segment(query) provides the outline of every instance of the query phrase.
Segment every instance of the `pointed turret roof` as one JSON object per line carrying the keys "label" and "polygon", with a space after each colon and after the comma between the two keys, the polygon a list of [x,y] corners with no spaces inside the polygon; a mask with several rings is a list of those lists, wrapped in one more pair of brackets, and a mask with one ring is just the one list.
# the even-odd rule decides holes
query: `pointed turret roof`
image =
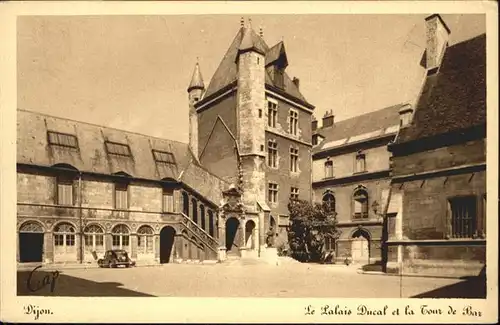
{"label": "pointed turret roof", "polygon": [[[270,51],[271,50],[262,37],[257,34],[253,29],[245,27],[241,27],[232,42],[212,78],[204,95],[204,99],[207,99],[229,85],[236,81],[238,73],[236,59],[238,54],[245,50],[252,49],[265,54],[267,64],[269,62],[268,55],[272,58],[286,57],[283,41],[274,46],[272,54]],[[292,81],[285,71],[284,76],[284,87],[283,91],[287,94],[303,103],[312,107],[301,93],[296,85]],[[270,75],[266,71],[266,85],[275,87],[274,83]]]}
{"label": "pointed turret roof", "polygon": [[187,90],[189,92],[193,89],[205,89],[205,88],[202,76],[200,71],[199,64],[197,61],[191,80],[191,81]]}
{"label": "pointed turret roof", "polygon": [[266,53],[269,48],[267,46],[261,37],[256,34],[251,27],[243,28],[243,37],[240,44],[238,48],[240,53],[248,51],[253,50],[263,55]]}

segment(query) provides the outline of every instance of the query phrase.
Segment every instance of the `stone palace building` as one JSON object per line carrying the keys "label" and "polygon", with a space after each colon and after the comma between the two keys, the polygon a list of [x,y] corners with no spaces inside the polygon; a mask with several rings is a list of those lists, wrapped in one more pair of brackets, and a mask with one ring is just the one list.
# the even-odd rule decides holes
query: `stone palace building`
{"label": "stone palace building", "polygon": [[486,175],[485,152],[486,97],[485,72],[485,34],[448,47],[449,28],[439,15],[431,15],[425,20],[427,43],[421,64],[427,72],[415,105],[402,103],[336,123],[332,111],[327,112],[320,127],[313,116],[314,108],[301,93],[299,80],[287,74],[288,56],[283,42],[268,47],[262,35],[243,23],[207,86],[197,63],[186,93],[189,103],[189,144],[182,143],[18,109],[17,142],[18,262],[67,263],[92,262],[107,249],[124,249],[139,262],[150,263],[257,258],[264,256],[269,242],[286,243],[289,220],[287,205],[291,198],[327,203],[336,213],[339,233],[326,239],[325,250],[334,251],[338,262],[350,255],[358,264],[381,262],[387,271],[432,272],[460,268],[464,274],[477,272],[485,262]]}

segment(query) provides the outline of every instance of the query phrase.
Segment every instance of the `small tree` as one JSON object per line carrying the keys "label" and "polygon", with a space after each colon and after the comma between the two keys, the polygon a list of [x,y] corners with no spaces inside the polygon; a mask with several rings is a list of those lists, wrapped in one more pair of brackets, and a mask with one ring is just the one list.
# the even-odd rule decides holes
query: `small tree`
{"label": "small tree", "polygon": [[288,205],[290,220],[290,225],[288,233],[288,237],[290,249],[290,255],[294,258],[302,262],[317,262],[321,260],[326,234],[334,234],[336,231],[336,212],[330,212],[326,204],[312,203],[302,200],[292,200]]}

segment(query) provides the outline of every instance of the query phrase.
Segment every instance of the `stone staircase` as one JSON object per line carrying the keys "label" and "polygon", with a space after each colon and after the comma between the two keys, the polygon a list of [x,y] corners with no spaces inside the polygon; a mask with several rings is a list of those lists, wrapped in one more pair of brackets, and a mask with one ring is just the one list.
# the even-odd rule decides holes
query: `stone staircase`
{"label": "stone staircase", "polygon": [[[211,251],[211,252],[205,256],[205,260],[211,260],[216,261],[218,258],[218,248],[219,244],[218,240],[211,236],[203,229],[186,215],[183,213],[181,213],[182,218],[181,223],[183,230],[186,230],[190,236],[193,236],[206,247]],[[196,260],[192,260],[192,264],[196,264]],[[200,261],[197,262],[200,263]]]}

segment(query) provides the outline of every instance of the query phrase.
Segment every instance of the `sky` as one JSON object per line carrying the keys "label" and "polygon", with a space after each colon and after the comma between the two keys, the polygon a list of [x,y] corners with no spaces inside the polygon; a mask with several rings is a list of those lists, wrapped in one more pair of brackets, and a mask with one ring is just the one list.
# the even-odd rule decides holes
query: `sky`
{"label": "sky", "polygon": [[[241,15],[192,15],[164,16],[20,16],[17,23],[17,40],[18,108],[184,142],[188,142],[188,104],[187,89],[195,64],[198,59],[206,87],[240,26]],[[283,39],[289,63],[287,74],[300,79],[300,90],[308,101],[316,107],[314,115],[320,121],[326,111],[332,111],[337,121],[400,103],[414,102],[422,83],[422,69],[419,62],[425,47],[425,15],[380,15],[256,15],[244,16],[247,24],[249,18],[254,29],[263,28],[265,41],[271,46]],[[485,15],[460,15],[444,14],[443,18],[451,30],[450,45],[485,33]]]}

